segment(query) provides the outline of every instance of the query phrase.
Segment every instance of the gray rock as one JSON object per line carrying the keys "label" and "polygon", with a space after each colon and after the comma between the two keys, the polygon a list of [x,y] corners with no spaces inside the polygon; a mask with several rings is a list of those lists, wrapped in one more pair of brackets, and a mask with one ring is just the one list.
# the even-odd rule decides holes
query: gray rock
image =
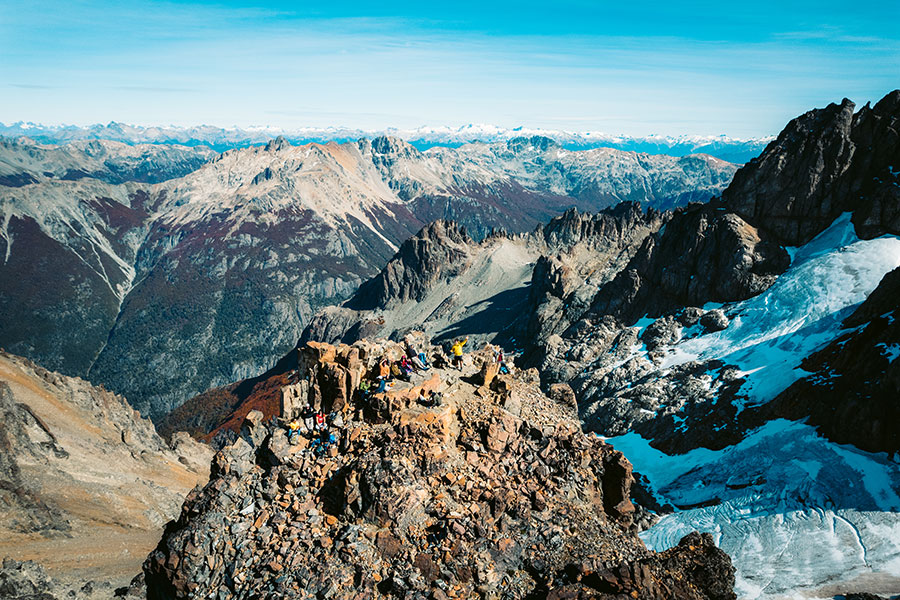
{"label": "gray rock", "polygon": [[703,314],[700,320],[701,325],[707,333],[721,331],[727,328],[729,324],[729,319],[721,309],[713,309]]}

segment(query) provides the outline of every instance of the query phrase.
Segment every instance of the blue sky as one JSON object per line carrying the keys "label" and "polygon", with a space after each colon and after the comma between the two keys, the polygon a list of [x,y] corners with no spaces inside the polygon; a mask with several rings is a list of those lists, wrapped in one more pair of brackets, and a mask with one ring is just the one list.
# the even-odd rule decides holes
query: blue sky
{"label": "blue sky", "polygon": [[724,134],[741,137],[775,134],[792,116],[847,96],[862,105],[900,86],[900,34],[898,1],[849,4],[845,1],[665,2],[449,2],[435,8],[427,2],[129,2],[9,0],[0,4],[0,121],[86,124],[113,120],[143,125],[338,126],[373,128],[479,123],[630,134]]}

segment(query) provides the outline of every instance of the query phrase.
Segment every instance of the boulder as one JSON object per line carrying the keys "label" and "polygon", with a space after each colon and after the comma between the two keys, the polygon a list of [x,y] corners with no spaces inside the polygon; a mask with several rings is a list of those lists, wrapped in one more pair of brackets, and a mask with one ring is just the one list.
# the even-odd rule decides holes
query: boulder
{"label": "boulder", "polygon": [[499,363],[491,358],[487,358],[483,363],[478,378],[482,386],[486,387],[490,387],[492,381],[499,374]]}
{"label": "boulder", "polygon": [[714,309],[704,313],[700,319],[700,324],[708,334],[709,333],[721,331],[727,328],[729,324],[729,319],[721,309]]}
{"label": "boulder", "polygon": [[577,400],[575,394],[570,385],[563,383],[554,383],[549,386],[548,391],[548,395],[554,400],[566,406],[577,408]]}

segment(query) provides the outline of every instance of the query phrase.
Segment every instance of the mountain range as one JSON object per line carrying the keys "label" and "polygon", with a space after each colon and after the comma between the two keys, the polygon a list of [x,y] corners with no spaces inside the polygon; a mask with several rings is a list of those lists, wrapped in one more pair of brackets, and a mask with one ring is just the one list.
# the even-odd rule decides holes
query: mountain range
{"label": "mountain range", "polygon": [[0,324],[0,345],[70,375],[84,376],[123,394],[145,414],[158,419],[193,395],[214,386],[260,373],[294,344],[318,308],[340,302],[383,266],[403,241],[433,219],[454,219],[479,240],[498,228],[522,233],[573,206],[592,212],[628,199],[660,210],[719,194],[738,166],[706,155],[674,157],[605,149],[569,152],[547,138],[518,138],[505,142],[420,151],[400,139],[386,137],[343,143],[292,145],[281,137],[262,145],[216,154],[204,148],[91,141],[48,146],[24,138],[0,145],[0,310],[6,317]]}
{"label": "mountain range", "polygon": [[22,122],[0,125],[0,136],[13,138],[26,137],[45,143],[59,143],[88,140],[110,140],[133,144],[171,144],[191,146],[204,145],[219,151],[259,144],[280,136],[295,144],[357,141],[362,138],[397,137],[422,150],[435,146],[454,147],[470,143],[495,143],[523,137],[545,137],[553,140],[566,150],[582,150],[604,147],[645,153],[678,156],[705,153],[730,162],[743,163],[758,155],[769,141],[770,137],[742,139],[725,136],[699,136],[695,135],[671,136],[654,135],[642,137],[611,135],[599,132],[572,132],[519,127],[511,128],[472,124],[456,127],[423,127],[408,129],[389,128],[382,130],[332,127],[287,129],[272,127],[225,128],[212,126],[178,127],[144,127],[115,122],[85,126],[59,125],[53,126]]}

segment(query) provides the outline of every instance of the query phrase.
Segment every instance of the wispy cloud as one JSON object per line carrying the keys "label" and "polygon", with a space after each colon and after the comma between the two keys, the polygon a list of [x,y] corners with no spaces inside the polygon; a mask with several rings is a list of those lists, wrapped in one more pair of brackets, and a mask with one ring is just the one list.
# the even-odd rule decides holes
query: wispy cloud
{"label": "wispy cloud", "polygon": [[58,86],[54,86],[41,84],[21,83],[8,83],[6,86],[20,89],[31,90],[44,90],[57,89]]}
{"label": "wispy cloud", "polygon": [[200,91],[198,88],[182,87],[174,87],[143,85],[117,85],[115,86],[110,86],[109,89],[140,92],[159,93],[196,93]]}

